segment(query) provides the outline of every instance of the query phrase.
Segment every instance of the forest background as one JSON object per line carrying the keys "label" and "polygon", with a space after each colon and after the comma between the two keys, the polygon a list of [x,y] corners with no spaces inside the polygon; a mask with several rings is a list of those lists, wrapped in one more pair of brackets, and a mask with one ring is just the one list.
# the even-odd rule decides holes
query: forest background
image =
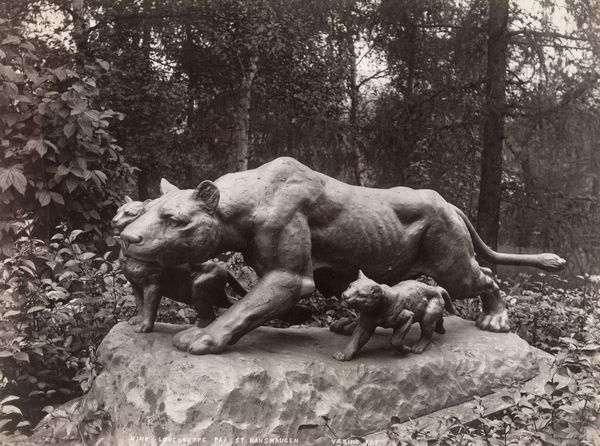
{"label": "forest background", "polygon": [[[252,168],[281,155],[293,156],[313,168],[350,183],[379,187],[404,186],[435,189],[470,216],[488,244],[516,251],[553,249],[568,259],[572,274],[598,270],[600,173],[598,75],[600,9],[595,1],[371,1],[329,0],[207,1],[4,0],[0,6],[3,10],[3,63],[2,144],[5,155],[0,173],[1,200],[7,208],[0,228],[4,241],[11,244],[15,229],[6,219],[23,210],[35,214],[37,229],[48,238],[62,219],[83,230],[105,227],[125,191],[140,199],[155,197],[161,176],[182,187],[190,187],[232,171]],[[121,157],[136,171],[124,173]],[[25,54],[23,60],[11,59],[12,50]],[[24,48],[17,35],[34,45]]]}
{"label": "forest background", "polygon": [[[257,166],[279,156],[291,156],[315,169],[349,183],[377,187],[405,186],[434,189],[467,213],[488,245],[512,252],[554,251],[569,261],[568,269],[550,291],[544,281],[502,286],[507,295],[525,293],[538,305],[531,312],[518,300],[512,312],[519,333],[535,345],[551,350],[563,335],[582,343],[594,300],[588,298],[600,271],[600,91],[599,87],[600,7],[598,0],[207,0],[0,0],[0,247],[1,275],[0,362],[3,368],[0,408],[0,427],[27,432],[41,416],[42,410],[90,388],[96,373],[94,349],[110,327],[131,312],[131,294],[115,260],[118,250],[108,224],[126,194],[139,199],[156,198],[161,176],[181,187],[194,187],[202,180]],[[176,309],[178,319],[190,323],[186,309]],[[518,270],[499,270],[506,277]],[[565,298],[565,288],[578,288]]]}

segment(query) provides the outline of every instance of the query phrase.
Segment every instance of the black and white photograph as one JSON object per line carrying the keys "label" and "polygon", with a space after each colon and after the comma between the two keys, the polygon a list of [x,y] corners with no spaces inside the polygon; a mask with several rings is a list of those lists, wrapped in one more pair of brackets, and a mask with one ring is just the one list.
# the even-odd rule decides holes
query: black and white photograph
{"label": "black and white photograph", "polygon": [[363,446],[600,446],[600,0],[0,0],[0,446],[235,446],[240,445]]}

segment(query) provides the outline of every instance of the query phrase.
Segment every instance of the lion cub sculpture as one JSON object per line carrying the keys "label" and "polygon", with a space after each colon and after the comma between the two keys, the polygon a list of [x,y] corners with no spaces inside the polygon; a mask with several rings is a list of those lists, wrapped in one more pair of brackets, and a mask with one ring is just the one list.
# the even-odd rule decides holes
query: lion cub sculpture
{"label": "lion cub sculpture", "polygon": [[[122,271],[132,286],[136,300],[138,314],[130,319],[129,323],[136,326],[135,331],[144,333],[152,331],[161,299],[165,296],[194,307],[197,314],[197,324],[201,327],[207,327],[215,318],[214,307],[221,308],[229,308],[232,304],[225,292],[225,287],[228,283],[238,295],[243,296],[248,292],[227,270],[215,262],[209,261],[195,266],[186,265],[171,267],[164,267],[125,256],[121,254],[119,259]],[[126,196],[126,202],[118,210],[111,222],[116,236],[120,233],[122,229],[141,215],[153,200],[135,201]]]}
{"label": "lion cub sculpture", "polygon": [[[359,276],[342,295],[343,301],[351,308],[360,310],[360,316],[352,334],[352,338],[345,349],[337,352],[333,355],[335,359],[342,361],[351,360],[356,354],[368,341],[377,327],[390,328],[395,329],[389,341],[393,347],[403,352],[422,353],[430,343],[432,339],[433,332],[445,333],[443,325],[443,311],[445,307],[450,313],[455,314],[455,309],[446,290],[437,286],[431,286],[415,280],[409,280],[403,281],[392,287],[376,283],[359,271]],[[404,344],[404,339],[414,322],[419,322],[421,330],[421,338],[414,346],[409,347]]]}

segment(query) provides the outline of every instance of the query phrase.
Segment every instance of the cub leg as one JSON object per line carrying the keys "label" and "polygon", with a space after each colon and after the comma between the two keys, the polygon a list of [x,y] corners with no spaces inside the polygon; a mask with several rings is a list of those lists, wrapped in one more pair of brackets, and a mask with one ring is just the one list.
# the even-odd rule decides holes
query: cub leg
{"label": "cub leg", "polygon": [[408,353],[412,349],[404,344],[404,340],[411,327],[413,323],[414,317],[414,313],[407,310],[403,310],[403,314],[406,318],[404,323],[398,327],[394,328],[394,332],[390,338],[390,343],[394,348],[403,353]]}
{"label": "cub leg", "polygon": [[224,290],[225,282],[218,281],[214,275],[210,273],[202,274],[195,278],[192,284],[191,297],[190,301],[197,313],[197,326],[203,328],[212,323],[216,318],[213,305],[218,306],[227,298]]}
{"label": "cub leg", "polygon": [[421,334],[420,340],[411,349],[413,353],[420,354],[428,347],[432,340],[433,333],[436,326],[439,322],[443,320],[443,312],[444,304],[442,299],[432,299],[428,304],[422,319],[420,322]]}
{"label": "cub leg", "polygon": [[445,334],[446,332],[446,331],[443,324],[443,319],[442,317],[435,325],[435,332],[441,334]]}
{"label": "cub leg", "polygon": [[330,326],[330,331],[335,332],[333,333],[340,334],[346,336],[350,336],[354,331],[358,323],[358,319],[347,317],[345,317],[340,319],[333,322]]}
{"label": "cub leg", "polygon": [[131,283],[136,303],[136,314],[127,321],[131,325],[137,325],[141,323],[144,304],[143,290],[139,286],[135,285],[131,280]]}
{"label": "cub leg", "polygon": [[156,319],[158,309],[162,296],[159,284],[149,284],[144,287],[144,303],[141,324],[135,328],[135,331],[141,333],[147,333],[153,331],[154,323]]}
{"label": "cub leg", "polygon": [[376,324],[368,318],[366,318],[361,315],[350,341],[344,349],[333,354],[333,357],[340,361],[350,361],[360,349],[365,345],[372,335],[376,328]]}

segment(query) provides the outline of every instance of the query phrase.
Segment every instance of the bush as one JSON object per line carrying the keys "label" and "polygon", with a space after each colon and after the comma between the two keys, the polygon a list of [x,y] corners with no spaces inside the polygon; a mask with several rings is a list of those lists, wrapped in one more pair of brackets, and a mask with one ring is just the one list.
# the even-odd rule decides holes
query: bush
{"label": "bush", "polygon": [[65,225],[61,225],[48,243],[33,236],[31,219],[22,222],[21,236],[15,242],[15,254],[1,261],[0,302],[0,361],[2,373],[0,377],[1,427],[27,432],[41,417],[44,411],[51,411],[52,407],[88,390],[97,372],[96,368],[95,349],[111,327],[121,318],[131,313],[135,305],[127,282],[120,272],[117,261],[110,260],[111,252],[99,255],[83,242],[86,234],[80,230],[69,231]]}
{"label": "bush", "polygon": [[0,168],[0,253],[9,255],[18,228],[14,222],[26,214],[34,216],[34,235],[48,240],[56,223],[68,220],[72,225],[103,238],[103,229],[110,220],[125,188],[131,185],[133,169],[123,161],[122,151],[108,131],[110,121],[121,116],[110,110],[93,108],[99,94],[96,82],[110,66],[102,60],[80,66],[76,64],[69,66],[50,67],[31,43],[23,36],[23,32],[0,19],[0,142],[3,153],[3,162]]}

